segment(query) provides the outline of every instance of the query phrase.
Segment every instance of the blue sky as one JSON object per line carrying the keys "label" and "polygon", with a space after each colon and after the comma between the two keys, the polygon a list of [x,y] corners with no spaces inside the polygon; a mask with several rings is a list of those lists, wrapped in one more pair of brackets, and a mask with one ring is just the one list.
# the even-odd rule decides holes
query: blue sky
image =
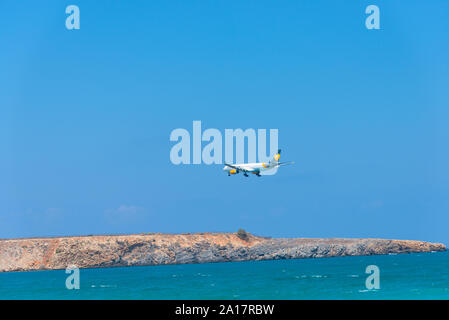
{"label": "blue sky", "polygon": [[[367,237],[427,240],[449,243],[449,150],[449,26],[447,1],[146,1],[133,6],[127,1],[24,1],[1,1],[0,6],[0,168],[0,238],[16,237],[157,232],[195,232],[216,231],[233,232],[241,227],[255,234],[277,237]],[[277,175],[260,178],[226,177],[220,165],[197,165],[175,166],[170,161],[170,132],[177,127],[191,130],[193,120],[201,120],[204,128],[278,128],[283,160],[294,160],[296,165],[280,169]],[[81,30],[68,31],[65,27],[65,6],[77,4],[81,12]],[[366,30],[365,25],[365,7],[371,4],[379,5],[381,15],[381,30]]]}

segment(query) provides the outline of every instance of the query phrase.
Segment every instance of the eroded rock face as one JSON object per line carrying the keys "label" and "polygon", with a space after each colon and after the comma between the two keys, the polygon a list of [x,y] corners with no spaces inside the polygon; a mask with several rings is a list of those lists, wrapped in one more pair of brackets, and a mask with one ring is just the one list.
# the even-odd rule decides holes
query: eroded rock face
{"label": "eroded rock face", "polygon": [[250,235],[246,241],[239,238],[236,234],[222,233],[204,233],[200,234],[156,234],[134,235],[43,238],[0,240],[0,272],[58,269],[64,269],[71,264],[81,268],[112,267],[196,263],[259,260],[310,258],[361,255],[380,255],[378,254],[445,251],[446,247],[442,244],[437,244],[420,241],[372,239],[309,239],[305,238],[283,239],[269,239]]}

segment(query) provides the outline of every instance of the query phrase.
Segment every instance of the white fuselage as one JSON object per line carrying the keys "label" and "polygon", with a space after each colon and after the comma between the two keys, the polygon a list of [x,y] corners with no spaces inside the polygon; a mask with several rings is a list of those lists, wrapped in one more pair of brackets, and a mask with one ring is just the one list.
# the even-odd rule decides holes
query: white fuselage
{"label": "white fuselage", "polygon": [[258,172],[266,171],[275,168],[275,165],[271,165],[268,163],[263,163],[254,163],[236,164],[232,164],[233,168],[227,165],[222,169],[232,174],[238,173],[236,168],[237,168],[242,171],[249,171],[247,172],[256,174]]}
{"label": "white fuselage", "polygon": [[[244,176],[248,177],[248,173],[254,174],[260,177],[262,172],[274,169],[286,163],[279,163],[281,149],[278,149],[278,151],[269,162],[253,163],[235,164],[225,163],[225,167],[222,169],[229,173],[227,175],[237,174],[240,172],[242,172]],[[272,171],[272,174],[276,173],[277,169],[276,171]],[[269,172],[265,174],[270,174]]]}

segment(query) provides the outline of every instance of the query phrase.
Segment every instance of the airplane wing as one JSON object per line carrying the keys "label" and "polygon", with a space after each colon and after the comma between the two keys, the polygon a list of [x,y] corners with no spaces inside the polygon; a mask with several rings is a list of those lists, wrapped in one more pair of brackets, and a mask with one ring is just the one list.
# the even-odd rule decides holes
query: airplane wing
{"label": "airplane wing", "polygon": [[290,162],[281,162],[277,164],[277,166],[288,165],[294,164],[294,162],[292,161],[288,161]]}
{"label": "airplane wing", "polygon": [[224,163],[225,165],[234,169],[239,170],[240,170],[240,167],[236,166],[226,163]]}

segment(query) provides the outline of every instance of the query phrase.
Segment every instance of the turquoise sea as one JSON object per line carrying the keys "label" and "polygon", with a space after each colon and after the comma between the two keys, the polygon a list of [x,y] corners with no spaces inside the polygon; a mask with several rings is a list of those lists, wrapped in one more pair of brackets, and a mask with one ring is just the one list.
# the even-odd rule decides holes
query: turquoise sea
{"label": "turquoise sea", "polygon": [[[26,272],[0,273],[0,299],[449,299],[449,252],[444,252],[430,253],[309,259],[179,265],[92,269],[80,269],[80,290],[68,290],[65,286],[67,275],[64,270]],[[377,265],[380,272],[380,289],[367,290],[365,283],[367,276],[365,270],[368,265]]]}

